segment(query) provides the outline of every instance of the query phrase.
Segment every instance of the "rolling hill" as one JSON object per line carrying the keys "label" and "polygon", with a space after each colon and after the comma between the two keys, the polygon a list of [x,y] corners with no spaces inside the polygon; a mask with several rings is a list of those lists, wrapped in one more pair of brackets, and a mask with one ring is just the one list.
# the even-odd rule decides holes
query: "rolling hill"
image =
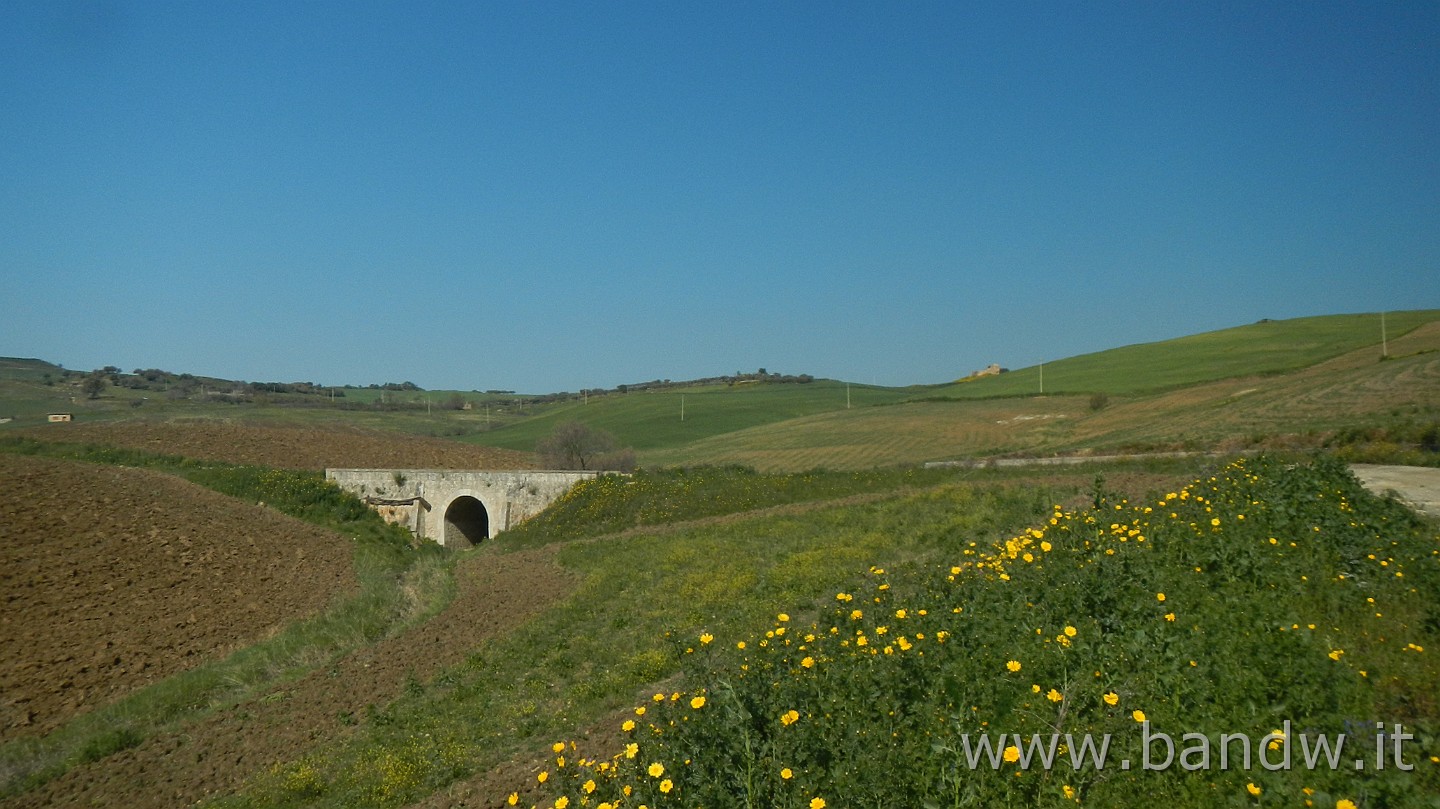
{"label": "rolling hill", "polygon": [[1087,354],[1049,363],[1039,366],[946,384],[891,388],[820,379],[805,383],[748,381],[546,397],[502,396],[462,411],[437,406],[471,394],[443,391],[351,391],[345,402],[283,393],[239,402],[208,397],[161,395],[114,386],[96,401],[77,395],[78,374],[37,360],[0,360],[0,416],[22,414],[7,429],[40,423],[48,409],[67,408],[82,422],[143,422],[187,420],[332,429],[346,427],[451,439],[525,453],[560,423],[575,420],[612,433],[646,465],[734,463],[770,470],[849,468],[1004,455],[1167,449],[1326,441],[1330,433],[1346,430],[1406,430],[1440,419],[1440,309],[1385,313],[1387,359],[1381,361],[1381,315],[1349,314],[1271,321]]}
{"label": "rolling hill", "polygon": [[[179,670],[122,697],[76,702],[60,672],[121,663],[104,628],[85,647],[23,656],[30,687],[65,712],[9,712],[18,737],[0,746],[0,800],[4,805],[427,806],[559,805],[555,792],[601,796],[582,774],[591,756],[625,766],[623,743],[639,738],[646,767],[659,766],[666,740],[629,735],[624,723],[690,709],[676,721],[710,735],[683,756],[717,762],[739,735],[713,725],[740,694],[783,743],[801,739],[826,756],[847,738],[861,764],[889,749],[894,761],[846,788],[819,761],[775,760],[829,795],[872,789],[877,806],[917,783],[907,766],[936,752],[930,733],[955,726],[949,704],[913,711],[928,695],[970,706],[1001,728],[1062,708],[1100,733],[1128,727],[1140,709],[1172,726],[1272,728],[1294,705],[1270,703],[1313,686],[1313,723],[1355,716],[1395,717],[1434,740],[1437,667],[1420,649],[1437,645],[1429,612],[1436,579],[1433,526],[1363,493],[1334,458],[1295,464],[1293,456],[1227,463],[1197,457],[1052,470],[898,468],[771,475],[722,466],[645,470],[630,478],[604,477],[542,518],[460,554],[421,544],[325,486],[314,467],[330,463],[481,463],[523,455],[482,445],[489,441],[521,447],[571,417],[613,430],[640,448],[647,465],[747,464],[764,470],[853,469],[947,458],[1188,448],[1306,447],[1358,439],[1391,460],[1411,451],[1438,460],[1440,401],[1440,311],[1390,336],[1386,360],[1362,329],[1335,322],[1264,324],[1189,338],[1055,362],[1088,370],[1093,388],[1045,395],[1004,392],[1005,377],[929,388],[867,389],[845,383],[714,385],[532,405],[463,443],[433,437],[484,418],[473,411],[386,410],[187,400],[75,402],[80,424],[0,426],[0,460],[8,466],[0,534],[52,551],[42,570],[29,550],[7,565],[13,584],[171,645],[196,621],[181,590],[154,590],[140,574],[84,579],[75,572],[132,556],[160,575],[181,567],[229,581],[225,569],[187,547],[242,549],[241,566],[282,590],[317,596],[312,569],[290,561],[300,541],[250,552],[259,534],[285,540],[280,522],[305,519],[335,547],[352,549],[357,593],[287,627],[266,617],[259,641]],[[1141,780],[1079,783],[1101,805],[1152,806],[1160,782],[1168,805],[1212,805],[1214,782]],[[11,391],[47,389],[44,363],[0,364],[0,414]],[[1436,793],[1434,769],[1412,783],[1396,769],[1386,787],[1405,806]],[[677,795],[691,797],[707,783],[677,757],[663,759]],[[136,623],[127,608],[143,584],[149,599],[185,610]],[[1309,774],[1262,773],[1268,796],[1312,788]],[[1242,363],[1204,359],[1241,352],[1272,325],[1273,345]],[[994,798],[1028,783],[1007,775],[974,783]],[[1257,795],[1240,772],[1223,774],[1225,795]],[[1340,771],[1315,793],[1373,783]],[[1330,631],[1280,634],[1301,616]],[[859,722],[837,731],[814,720],[834,715]],[[124,446],[124,450],[77,450],[70,442]],[[1005,552],[1005,574],[979,575]],[[1010,802],[1042,804],[1055,787]],[[194,509],[222,522],[200,531]],[[1173,504],[1150,515],[1148,495]],[[984,690],[951,696],[944,683]],[[1102,538],[1096,526],[1127,510]],[[88,556],[110,539],[127,547]],[[1379,690],[1365,672],[1386,672]]]}

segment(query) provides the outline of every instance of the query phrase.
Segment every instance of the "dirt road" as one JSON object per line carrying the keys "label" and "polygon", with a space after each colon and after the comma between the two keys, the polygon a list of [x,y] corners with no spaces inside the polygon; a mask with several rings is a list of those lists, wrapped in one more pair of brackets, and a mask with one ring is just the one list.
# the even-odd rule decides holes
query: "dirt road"
{"label": "dirt road", "polygon": [[1369,489],[1379,495],[1393,490],[1400,499],[1420,512],[1440,518],[1440,468],[1357,464],[1351,467],[1358,479]]}

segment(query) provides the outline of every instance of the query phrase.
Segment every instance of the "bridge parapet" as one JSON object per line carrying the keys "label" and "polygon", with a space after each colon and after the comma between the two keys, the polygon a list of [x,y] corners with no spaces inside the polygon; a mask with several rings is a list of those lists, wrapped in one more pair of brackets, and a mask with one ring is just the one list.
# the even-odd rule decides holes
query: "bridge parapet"
{"label": "bridge parapet", "polygon": [[411,469],[326,469],[326,478],[370,503],[389,522],[403,525],[417,535],[451,548],[469,547],[538,513],[577,484],[600,474],[592,471],[546,471],[524,470],[502,471]]}

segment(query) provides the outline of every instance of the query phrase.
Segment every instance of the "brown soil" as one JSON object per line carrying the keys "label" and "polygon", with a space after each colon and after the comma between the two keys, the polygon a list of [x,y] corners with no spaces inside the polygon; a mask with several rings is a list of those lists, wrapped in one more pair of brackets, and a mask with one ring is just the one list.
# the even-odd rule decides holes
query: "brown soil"
{"label": "brown soil", "polygon": [[46,732],[78,715],[163,678],[252,643],[292,621],[313,613],[356,586],[350,544],[342,537],[266,509],[226,497],[170,476],[149,471],[0,454],[0,683],[0,741]]}
{"label": "brown soil", "polygon": [[341,719],[346,715],[361,716],[368,705],[383,706],[399,696],[408,676],[427,679],[445,668],[459,664],[480,642],[513,629],[572,590],[577,580],[555,563],[556,546],[502,555],[486,550],[466,558],[457,571],[458,595],[442,614],[404,633],[353,654],[298,681],[178,731],[157,735],[135,748],[77,768],[37,790],[17,798],[8,805],[19,807],[127,804],[130,808],[189,806],[208,795],[233,791],[249,778],[281,762],[297,759],[323,741],[342,740],[355,730]]}
{"label": "brown soil", "polygon": [[172,422],[131,422],[47,425],[16,432],[37,440],[114,446],[191,458],[292,469],[320,470],[326,468],[478,469],[522,469],[536,466],[529,453],[467,444],[450,440],[355,428],[311,428],[268,426],[212,421],[180,421]]}

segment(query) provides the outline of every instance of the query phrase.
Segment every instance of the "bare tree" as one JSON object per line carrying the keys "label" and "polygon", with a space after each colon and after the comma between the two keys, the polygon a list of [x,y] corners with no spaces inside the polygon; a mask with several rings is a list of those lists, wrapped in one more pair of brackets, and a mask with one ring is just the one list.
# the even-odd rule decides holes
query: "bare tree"
{"label": "bare tree", "polygon": [[556,469],[610,469],[624,471],[632,470],[635,462],[633,450],[621,449],[614,435],[606,431],[593,428],[577,421],[558,424],[552,433],[539,441],[536,450],[545,466]]}

